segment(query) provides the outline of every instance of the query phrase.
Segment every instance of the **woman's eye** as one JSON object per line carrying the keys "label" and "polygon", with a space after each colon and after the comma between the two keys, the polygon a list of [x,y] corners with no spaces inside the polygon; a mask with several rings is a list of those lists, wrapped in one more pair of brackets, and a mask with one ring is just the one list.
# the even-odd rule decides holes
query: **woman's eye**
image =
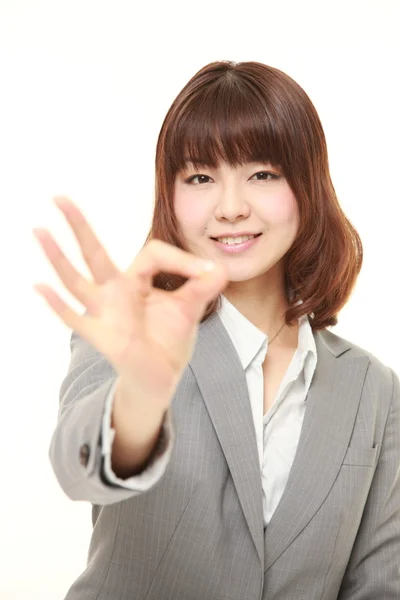
{"label": "woman's eye", "polygon": [[204,181],[204,177],[206,179],[211,179],[210,177],[202,174],[197,174],[199,175],[194,175],[185,180],[185,183],[191,184],[195,179],[199,179],[199,182],[197,183],[207,183],[207,181]]}
{"label": "woman's eye", "polygon": [[[194,183],[196,185],[207,183],[211,180],[211,177],[203,174],[198,174],[190,177],[185,180],[185,183],[190,184]],[[258,181],[268,181],[272,179],[279,179],[279,176],[270,172],[266,171],[262,171],[254,174],[252,177],[258,176],[262,176],[261,178],[257,178]],[[196,184],[195,180],[197,180]]]}
{"label": "woman's eye", "polygon": [[257,180],[261,181],[268,181],[268,176],[272,179],[278,179],[279,177],[279,176],[270,172],[266,171],[265,172],[261,171],[263,172],[258,172],[253,175],[253,177],[259,175],[267,176],[260,179]]}

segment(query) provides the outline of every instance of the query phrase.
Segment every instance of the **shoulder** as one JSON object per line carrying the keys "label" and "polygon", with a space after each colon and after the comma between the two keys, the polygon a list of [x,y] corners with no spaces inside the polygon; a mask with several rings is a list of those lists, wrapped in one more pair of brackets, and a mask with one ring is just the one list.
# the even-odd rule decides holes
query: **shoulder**
{"label": "shoulder", "polygon": [[383,392],[391,398],[395,389],[399,389],[400,382],[398,376],[391,366],[386,364],[381,360],[369,349],[364,348],[350,340],[340,336],[326,329],[319,332],[324,343],[336,357],[346,362],[353,359],[362,358],[368,359],[368,365],[366,375],[366,382],[370,387],[372,391]]}

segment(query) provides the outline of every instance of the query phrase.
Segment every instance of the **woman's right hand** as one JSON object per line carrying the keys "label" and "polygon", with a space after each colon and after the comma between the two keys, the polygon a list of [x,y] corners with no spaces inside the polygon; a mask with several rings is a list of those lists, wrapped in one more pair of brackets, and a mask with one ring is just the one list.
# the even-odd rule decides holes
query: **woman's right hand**
{"label": "woman's right hand", "polygon": [[[74,330],[108,359],[125,383],[132,381],[132,387],[159,405],[152,408],[166,409],[172,399],[172,393],[193,353],[199,324],[207,305],[227,285],[227,274],[222,265],[216,264],[213,270],[206,272],[198,265],[204,265],[205,261],[194,255],[160,240],[151,240],[145,245],[125,272],[120,272],[112,262],[82,213],[72,201],[66,198],[58,198],[54,200],[64,214],[76,237],[94,281],[88,281],[73,267],[50,234],[44,229],[33,230],[48,258],[67,289],[89,311],[81,316],[66,305],[56,292],[44,284],[37,284],[33,287],[42,295],[53,310],[66,325]],[[152,277],[161,271],[173,273],[189,278],[178,290],[168,292],[152,287]]]}

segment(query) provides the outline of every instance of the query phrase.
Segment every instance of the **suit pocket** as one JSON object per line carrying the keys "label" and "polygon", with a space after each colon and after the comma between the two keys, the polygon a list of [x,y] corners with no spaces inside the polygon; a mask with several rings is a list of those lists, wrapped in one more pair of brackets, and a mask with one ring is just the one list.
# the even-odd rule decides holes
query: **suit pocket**
{"label": "suit pocket", "polygon": [[342,465],[346,465],[362,466],[369,467],[374,467],[376,463],[382,444],[378,444],[372,448],[351,446],[347,449]]}

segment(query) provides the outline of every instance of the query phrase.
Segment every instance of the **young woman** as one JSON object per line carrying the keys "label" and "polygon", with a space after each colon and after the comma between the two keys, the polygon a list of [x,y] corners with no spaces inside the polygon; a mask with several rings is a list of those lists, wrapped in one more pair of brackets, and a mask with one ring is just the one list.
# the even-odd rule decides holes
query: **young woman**
{"label": "young woman", "polygon": [[67,600],[356,600],[399,599],[400,591],[400,384],[397,375],[369,352],[329,331],[354,288],[362,263],[362,245],[358,234],[341,209],[330,178],[325,137],[317,113],[306,93],[286,73],[259,63],[214,62],[198,71],[174,100],[161,127],[156,154],[156,200],[152,225],[144,246],[126,273],[117,270],[79,209],[67,198],[55,200],[74,231],[94,280],[89,282],[72,267],[48,232],[36,230],[44,251],[68,290],[88,309],[80,316],[46,285],[35,286],[71,331],[71,366],[61,386],[59,418],[50,445],[50,460],[61,487],[72,500],[90,501],[93,506],[93,529],[87,567],[67,592]]}

